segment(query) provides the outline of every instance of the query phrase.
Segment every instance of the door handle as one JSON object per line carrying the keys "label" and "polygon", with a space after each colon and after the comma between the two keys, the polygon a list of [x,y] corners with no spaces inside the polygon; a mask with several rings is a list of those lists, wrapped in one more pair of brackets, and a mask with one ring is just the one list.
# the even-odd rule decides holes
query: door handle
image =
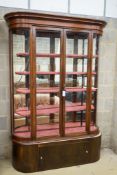
{"label": "door handle", "polygon": [[62,92],[62,96],[65,97],[66,95],[66,91],[64,89]]}

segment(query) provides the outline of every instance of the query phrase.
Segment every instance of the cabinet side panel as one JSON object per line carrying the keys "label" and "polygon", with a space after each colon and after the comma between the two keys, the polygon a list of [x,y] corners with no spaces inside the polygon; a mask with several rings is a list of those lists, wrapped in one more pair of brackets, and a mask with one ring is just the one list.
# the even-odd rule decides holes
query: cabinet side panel
{"label": "cabinet side panel", "polygon": [[13,143],[13,165],[15,169],[21,172],[27,173],[30,172],[34,172],[38,171],[38,153],[37,155],[38,150],[38,146],[36,145],[25,145],[14,142]]}

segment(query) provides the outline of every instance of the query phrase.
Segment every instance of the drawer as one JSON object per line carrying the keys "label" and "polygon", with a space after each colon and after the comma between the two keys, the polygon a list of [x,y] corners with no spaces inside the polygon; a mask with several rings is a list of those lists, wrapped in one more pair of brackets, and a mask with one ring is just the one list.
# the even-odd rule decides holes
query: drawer
{"label": "drawer", "polygon": [[39,147],[39,166],[41,170],[52,169],[56,168],[63,167],[71,166],[81,164],[88,163],[90,160],[91,151],[90,144],[89,142],[75,142],[73,141],[70,143],[71,142],[58,144],[47,146]]}

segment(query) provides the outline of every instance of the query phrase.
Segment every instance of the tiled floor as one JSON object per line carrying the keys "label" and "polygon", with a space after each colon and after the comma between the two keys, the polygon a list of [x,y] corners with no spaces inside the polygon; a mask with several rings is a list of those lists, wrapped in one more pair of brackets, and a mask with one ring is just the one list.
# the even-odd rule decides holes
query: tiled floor
{"label": "tiled floor", "polygon": [[[46,171],[33,173],[27,173],[27,175],[117,175],[117,156],[113,151],[108,149],[105,149],[101,151],[101,158],[98,162],[90,164],[78,166],[68,167],[70,168],[64,168],[53,170]],[[12,166],[10,160],[0,160],[0,175],[19,175],[24,174],[26,173],[21,173],[16,171]]]}

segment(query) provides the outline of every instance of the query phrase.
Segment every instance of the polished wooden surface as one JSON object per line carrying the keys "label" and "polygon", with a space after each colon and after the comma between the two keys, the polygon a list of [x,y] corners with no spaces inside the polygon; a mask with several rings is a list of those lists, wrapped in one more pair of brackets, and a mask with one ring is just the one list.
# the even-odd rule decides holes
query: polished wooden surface
{"label": "polished wooden surface", "polygon": [[22,142],[17,143],[16,141],[13,141],[13,165],[15,169],[21,172],[27,173],[30,172],[42,171],[46,170],[53,169],[78,165],[95,162],[95,161],[99,160],[100,154],[100,150],[101,136],[100,134],[98,135],[86,136],[83,138],[76,138],[72,137],[72,138],[61,139],[54,141],[53,140],[49,141],[42,141],[41,143],[37,142],[22,143]]}
{"label": "polished wooden surface", "polygon": [[92,63],[93,47],[93,32],[91,32],[88,37],[88,58],[87,73],[87,90],[86,105],[86,130],[89,134],[90,133],[90,129],[91,117],[91,109],[92,93]]}
{"label": "polished wooden surface", "polygon": [[12,12],[5,15],[5,19],[11,28],[16,27],[23,27],[24,25],[27,27],[33,25],[39,25],[52,27],[71,28],[82,30],[81,29],[89,30],[93,30],[98,33],[102,33],[102,30],[103,28],[106,24],[106,22],[101,20],[92,19],[84,18],[73,17],[65,15],[64,16],[60,15],[48,14],[41,13],[25,12]]}

